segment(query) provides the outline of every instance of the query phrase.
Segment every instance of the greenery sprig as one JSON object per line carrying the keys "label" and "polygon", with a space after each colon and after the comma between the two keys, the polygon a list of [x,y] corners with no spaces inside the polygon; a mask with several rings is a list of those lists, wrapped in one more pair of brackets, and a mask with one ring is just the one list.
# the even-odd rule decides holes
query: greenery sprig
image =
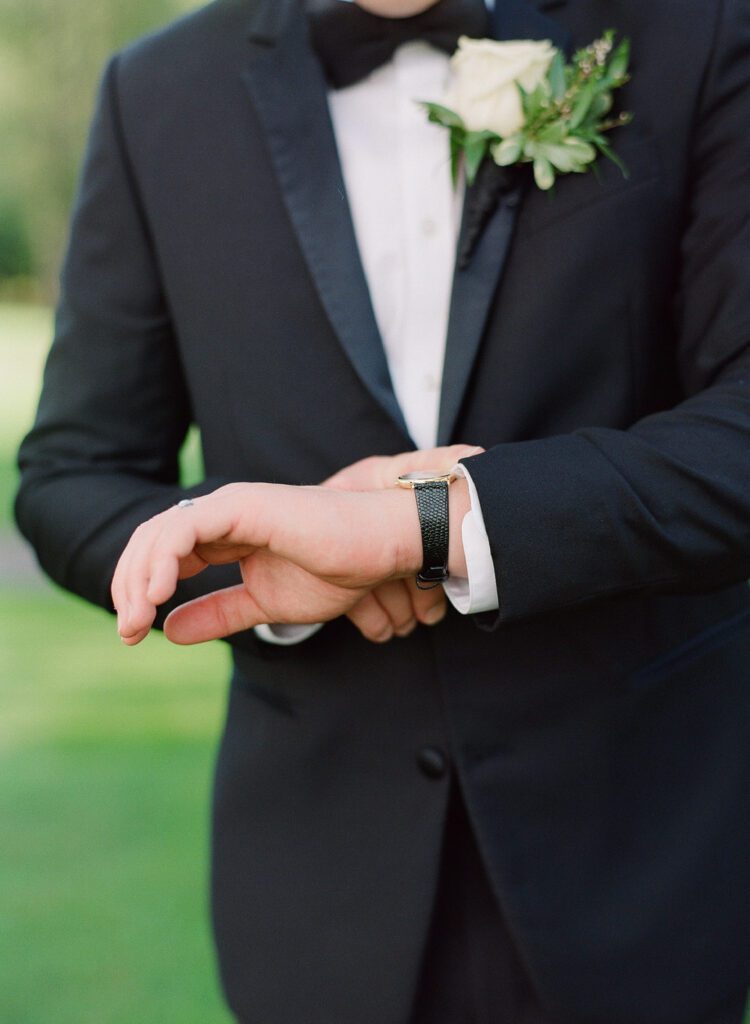
{"label": "greenery sprig", "polygon": [[626,37],[615,47],[615,30],[608,30],[589,46],[577,51],[569,64],[565,63],[562,53],[556,50],[546,74],[533,91],[527,91],[517,82],[525,122],[519,130],[505,138],[490,130],[469,130],[459,114],[445,106],[430,102],[424,103],[430,120],[450,130],[451,160],[453,179],[457,181],[462,155],[468,184],[472,184],[488,152],[498,165],[505,166],[522,163],[532,163],[535,182],[540,189],[547,190],[552,187],[558,174],[581,173],[587,170],[600,154],[614,162],[627,178],[627,169],[610,145],[606,132],[631,122],[633,113],[623,112],[611,117],[614,90],[622,87],[629,79],[630,42]]}

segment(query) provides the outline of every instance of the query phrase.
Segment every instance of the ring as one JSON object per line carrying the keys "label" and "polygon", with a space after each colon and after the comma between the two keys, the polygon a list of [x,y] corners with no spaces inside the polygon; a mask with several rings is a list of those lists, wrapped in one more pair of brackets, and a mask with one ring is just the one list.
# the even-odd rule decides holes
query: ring
{"label": "ring", "polygon": [[186,508],[190,507],[194,505],[193,499],[182,499],[177,505],[178,508]]}

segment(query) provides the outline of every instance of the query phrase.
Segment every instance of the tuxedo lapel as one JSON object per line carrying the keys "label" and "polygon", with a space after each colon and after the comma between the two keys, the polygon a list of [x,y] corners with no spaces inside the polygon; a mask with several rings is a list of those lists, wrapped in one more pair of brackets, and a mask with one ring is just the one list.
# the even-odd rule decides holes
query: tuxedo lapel
{"label": "tuxedo lapel", "polygon": [[[450,443],[485,328],[490,307],[500,282],[509,253],[518,213],[528,182],[528,175],[508,172],[486,162],[473,186],[466,192],[452,293],[443,376],[438,433],[438,445]],[[549,39],[562,50],[568,52],[570,41],[567,32],[556,22],[537,8],[562,6],[566,0],[539,0],[536,7],[528,0],[496,0],[492,28],[495,39]]]}
{"label": "tuxedo lapel", "polygon": [[288,214],[320,298],[332,326],[363,384],[408,437],[408,429],[394,392],[357,245],[328,107],[326,82],[308,42],[307,25],[297,0],[261,0],[254,12],[249,33],[252,56],[243,76],[262,126]]}
{"label": "tuxedo lapel", "polygon": [[569,55],[571,41],[570,36],[566,29],[548,13],[564,7],[568,0],[495,0],[493,19],[493,33],[496,39],[549,39],[557,47]]}

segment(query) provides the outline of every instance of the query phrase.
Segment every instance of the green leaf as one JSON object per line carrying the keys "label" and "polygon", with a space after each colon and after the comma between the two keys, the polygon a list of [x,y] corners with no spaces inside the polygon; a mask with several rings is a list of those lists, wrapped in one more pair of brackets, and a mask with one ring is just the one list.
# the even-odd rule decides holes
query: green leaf
{"label": "green leaf", "polygon": [[465,125],[461,117],[454,111],[440,104],[431,102],[420,101],[428,113],[428,118],[431,122],[436,123],[448,128],[453,128],[465,130]]}
{"label": "green leaf", "polygon": [[466,163],[466,178],[468,186],[473,184],[481,164],[487,152],[489,144],[488,136],[488,132],[469,132],[466,136],[464,148]]}
{"label": "green leaf", "polygon": [[547,191],[553,186],[555,178],[555,173],[552,165],[549,160],[542,156],[538,156],[534,161],[533,166],[533,171],[536,184],[542,190]]}
{"label": "green leaf", "polygon": [[495,132],[488,130],[483,130],[481,131],[476,131],[466,132],[466,137],[473,139],[483,139],[489,142],[500,142],[502,137]]}
{"label": "green leaf", "polygon": [[608,72],[611,79],[615,82],[619,82],[626,76],[629,64],[630,54],[630,41],[626,37],[618,46],[612,55],[608,64]]}
{"label": "green leaf", "polygon": [[458,137],[456,132],[451,132],[450,139],[451,167],[451,174],[454,187],[458,182],[461,164],[461,159],[463,151],[463,147]]}
{"label": "green leaf", "polygon": [[550,123],[539,131],[537,136],[540,142],[547,142],[555,144],[563,142],[567,136],[568,126],[565,120],[557,120]]}
{"label": "green leaf", "polygon": [[539,144],[535,161],[535,177],[536,175],[536,161],[544,160],[549,162],[553,167],[563,173],[567,173],[573,171],[576,166],[574,155],[568,152],[566,147],[561,145],[545,144]]}
{"label": "green leaf", "polygon": [[601,153],[618,167],[625,178],[629,178],[629,172],[627,167],[620,157],[618,156],[607,142],[597,143],[597,147]]}
{"label": "green leaf", "polygon": [[532,103],[531,94],[526,91],[520,83],[516,81],[515,84],[521,100],[522,109],[525,123],[528,124],[531,119],[530,115],[532,110]]}
{"label": "green leaf", "polygon": [[572,130],[578,127],[586,118],[597,92],[596,83],[589,81],[580,89],[579,94],[574,103],[568,127]]}
{"label": "green leaf", "polygon": [[576,172],[581,172],[586,169],[586,165],[595,159],[596,155],[595,149],[584,143],[573,142],[559,145],[547,145],[540,149],[540,155],[547,159],[556,169],[563,173]]}
{"label": "green leaf", "polygon": [[541,81],[533,91],[528,96],[528,112],[527,123],[530,123],[537,119],[540,113],[548,107],[550,97],[549,86],[545,79]]}
{"label": "green leaf", "polygon": [[609,144],[605,136],[600,133],[595,131],[585,133],[585,141],[586,141],[600,148]]}
{"label": "green leaf", "polygon": [[492,147],[492,155],[495,163],[501,166],[509,166],[519,161],[522,155],[523,147],[523,139],[519,134],[511,136]]}
{"label": "green leaf", "polygon": [[599,119],[609,112],[612,108],[613,102],[611,91],[607,90],[595,96],[591,106],[591,115],[595,118]]}
{"label": "green leaf", "polygon": [[526,138],[523,144],[523,155],[528,160],[533,160],[536,156],[539,148],[539,144],[537,140],[529,138]]}
{"label": "green leaf", "polygon": [[605,143],[605,145],[598,145],[599,152],[609,160],[617,167],[619,167],[624,178],[630,178],[630,173],[624,161],[616,154],[611,145]]}
{"label": "green leaf", "polygon": [[564,97],[566,90],[566,76],[564,59],[560,50],[556,50],[555,54],[549,68],[547,74],[552,96],[556,101],[560,101]]}
{"label": "green leaf", "polygon": [[582,139],[574,138],[568,138],[564,144],[564,146],[574,157],[578,163],[585,164],[593,162],[596,158],[596,151],[595,147]]}

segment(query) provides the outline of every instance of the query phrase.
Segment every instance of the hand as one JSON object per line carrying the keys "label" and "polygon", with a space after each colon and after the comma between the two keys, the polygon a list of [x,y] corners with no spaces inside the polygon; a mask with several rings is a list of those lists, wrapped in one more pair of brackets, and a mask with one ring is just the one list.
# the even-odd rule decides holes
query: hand
{"label": "hand", "polygon": [[[349,618],[365,637],[374,642],[387,642],[395,636],[402,637],[410,635],[419,624],[434,625],[441,621],[447,610],[447,600],[442,586],[426,590],[418,589],[414,578],[390,581],[374,589],[363,597],[347,614]],[[347,490],[366,491],[391,487],[401,474],[423,470],[450,470],[460,459],[483,453],[483,448],[466,445],[456,445],[447,447],[406,452],[395,456],[372,456],[359,461],[343,469],[324,482],[323,486]]]}
{"label": "hand", "polygon": [[483,453],[485,449],[478,446],[460,444],[451,446],[417,450],[402,453],[392,456],[371,456],[358,461],[344,468],[323,482],[322,486],[336,489],[352,491],[366,491],[384,489],[394,486],[399,476],[408,473],[420,471],[434,471],[449,472],[456,463],[465,458]]}
{"label": "hand", "polygon": [[326,621],[347,613],[375,586],[414,574],[421,564],[421,538],[410,492],[396,488],[360,493],[324,488],[258,484],[231,484],[195,501],[191,507],[170,509],[137,528],[117,566],[111,590],[121,636],[127,644],[138,644],[150,631],[158,606],[173,596],[178,580],[197,574],[208,565],[238,561],[243,579],[242,585],[213,593],[178,608],[166,619],[165,634],[176,643],[193,643],[220,637],[263,623]]}

